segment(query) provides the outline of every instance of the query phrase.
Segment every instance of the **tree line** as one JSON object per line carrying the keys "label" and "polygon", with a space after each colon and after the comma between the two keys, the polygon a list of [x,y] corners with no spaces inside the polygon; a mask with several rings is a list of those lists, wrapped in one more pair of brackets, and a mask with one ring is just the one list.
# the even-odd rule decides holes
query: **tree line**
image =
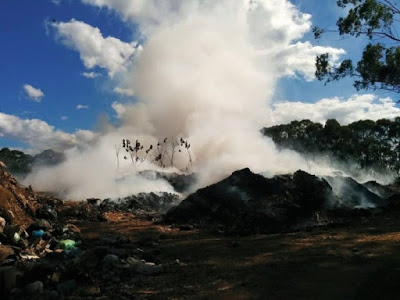
{"label": "tree line", "polygon": [[341,125],[336,119],[330,119],[326,121],[325,125],[308,120],[294,121],[288,124],[278,125],[270,127],[266,127],[261,130],[264,135],[271,137],[278,147],[282,149],[291,149],[303,154],[306,159],[313,159],[318,155],[325,155],[329,157],[333,163],[345,163],[351,165],[357,170],[376,172],[390,172],[394,173],[398,176],[400,173],[400,117],[396,117],[393,121],[386,119],[381,119],[376,121],[368,120],[362,120],[346,125]]}

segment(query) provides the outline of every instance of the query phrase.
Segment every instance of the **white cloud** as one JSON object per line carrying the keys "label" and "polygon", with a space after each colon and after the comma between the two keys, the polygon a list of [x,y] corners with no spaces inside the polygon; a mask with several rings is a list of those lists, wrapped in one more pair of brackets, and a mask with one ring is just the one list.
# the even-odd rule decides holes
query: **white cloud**
{"label": "white cloud", "polygon": [[68,120],[68,116],[61,116],[61,118],[59,119],[64,120]]}
{"label": "white cloud", "polygon": [[114,92],[123,96],[130,96],[130,97],[134,96],[134,91],[132,89],[128,88],[115,87],[114,90]]}
{"label": "white cloud", "polygon": [[89,106],[87,105],[78,104],[76,107],[77,110],[88,109],[89,109]]}
{"label": "white cloud", "polygon": [[302,75],[307,81],[314,80],[315,64],[315,58],[317,54],[330,53],[332,63],[337,63],[341,55],[345,54],[345,50],[330,47],[314,46],[309,42],[298,42],[311,28],[311,15],[301,12],[289,0],[253,0],[237,1],[227,0],[211,1],[189,0],[160,1],[156,0],[133,0],[129,1],[113,0],[82,0],[83,3],[106,8],[118,12],[124,20],[130,20],[139,25],[141,32],[145,35],[150,35],[161,28],[180,22],[197,14],[207,15],[211,12],[216,12],[228,19],[230,15],[239,16],[248,26],[249,39],[260,56],[261,62],[265,68],[275,68],[276,76],[289,76]]}
{"label": "white cloud", "polygon": [[112,108],[116,113],[117,118],[122,119],[124,114],[126,111],[126,106],[116,101],[114,101],[111,106]]}
{"label": "white cloud", "polygon": [[0,136],[19,140],[31,146],[34,151],[41,151],[49,148],[60,151],[74,147],[82,143],[86,143],[93,139],[95,135],[93,132],[85,130],[78,130],[72,134],[57,130],[54,127],[43,121],[38,119],[22,119],[16,116],[3,113],[0,113]]}
{"label": "white cloud", "polygon": [[383,118],[392,119],[400,116],[400,108],[396,107],[396,103],[390,98],[378,98],[374,95],[370,94],[358,95],[356,94],[348,99],[332,98],[325,98],[313,103],[291,102],[285,102],[274,104],[272,112],[272,119],[274,124],[281,124],[288,123],[294,120],[310,119],[311,121],[323,123],[328,119],[334,118],[341,124],[346,124],[363,119],[379,120]]}
{"label": "white cloud", "polygon": [[60,5],[62,1],[60,0],[51,0],[52,3],[56,5]]}
{"label": "white cloud", "polygon": [[87,78],[91,78],[90,79],[96,78],[102,76],[100,73],[94,72],[85,72],[81,73],[81,75]]}
{"label": "white cloud", "polygon": [[275,53],[273,55],[279,63],[277,69],[278,75],[292,76],[296,76],[296,74],[301,74],[308,81],[315,79],[315,60],[317,55],[328,53],[330,54],[330,59],[331,63],[337,63],[341,55],[346,53],[343,49],[339,49],[331,47],[312,46],[310,42],[297,42],[296,44],[292,44],[283,49],[281,49]]}
{"label": "white cloud", "polygon": [[109,76],[112,77],[118,72],[125,71],[128,63],[136,51],[137,44],[136,42],[126,43],[114,37],[104,37],[100,31],[99,28],[93,27],[83,22],[72,19],[68,22],[53,23],[52,25],[57,31],[58,36],[63,44],[79,52],[80,57],[86,68],[91,69],[97,66],[102,68],[107,69]]}
{"label": "white cloud", "polygon": [[45,96],[43,92],[39,89],[32,86],[28,84],[25,84],[23,87],[24,90],[29,98],[36,102],[41,102],[41,99]]}

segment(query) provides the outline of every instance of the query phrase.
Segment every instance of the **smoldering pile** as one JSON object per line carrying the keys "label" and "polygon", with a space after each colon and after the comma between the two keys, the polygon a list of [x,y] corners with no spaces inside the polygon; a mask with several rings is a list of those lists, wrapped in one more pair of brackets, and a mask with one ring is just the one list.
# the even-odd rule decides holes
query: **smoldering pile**
{"label": "smoldering pile", "polygon": [[271,178],[266,178],[252,172],[247,168],[233,173],[228,178],[202,189],[190,195],[177,206],[168,211],[165,217],[166,223],[183,224],[193,224],[198,227],[230,233],[239,233],[280,232],[297,230],[302,228],[320,226],[334,226],[356,220],[359,217],[367,217],[368,215],[385,211],[385,207],[398,207],[399,189],[393,186],[383,186],[375,182],[369,182],[361,184],[349,177],[336,176],[332,177],[317,177],[300,170],[292,174],[275,176]]}
{"label": "smoldering pile", "polygon": [[[97,227],[100,222],[115,222],[109,217],[114,214],[143,219],[147,222],[162,221],[181,230],[201,230],[232,234],[272,233],[307,229],[318,226],[347,226],[348,222],[358,222],[363,218],[370,218],[377,214],[383,215],[400,209],[400,185],[383,186],[375,182],[368,182],[362,185],[350,178],[341,176],[321,178],[299,170],[293,174],[281,175],[268,178],[252,172],[247,168],[234,172],[223,180],[193,193],[180,203],[176,193],[142,193],[114,200],[91,198],[81,202],[64,202],[50,195],[35,192],[30,189],[25,189],[10,175],[4,172],[0,184],[0,198],[14,194],[12,202],[18,204],[13,211],[0,210],[0,232],[0,274],[8,274],[9,279],[1,281],[4,295],[9,295],[13,299],[30,299],[41,294],[51,299],[70,294],[89,296],[115,292],[119,287],[118,283],[158,274],[174,262],[158,260],[156,244],[143,244],[146,248],[123,237],[107,236],[89,245],[76,225],[83,221],[89,221]],[[185,175],[145,172],[143,176],[167,179],[179,188],[189,188],[194,182],[195,175]],[[10,202],[3,202],[9,208]]]}
{"label": "smoldering pile", "polygon": [[[223,180],[189,194],[183,201],[176,193],[157,192],[143,193],[115,199],[88,199],[89,205],[82,203],[68,214],[71,218],[75,215],[79,219],[87,219],[91,220],[102,219],[102,215],[108,212],[117,211],[133,213],[137,215],[151,215],[165,223],[184,228],[195,228],[223,232],[230,234],[277,233],[322,226],[334,226],[346,224],[359,218],[386,211],[388,206],[392,209],[398,207],[400,189],[396,184],[385,186],[375,182],[368,182],[361,184],[350,177],[340,176],[329,176],[319,177],[300,170],[292,174],[278,175],[268,178],[254,173],[246,168],[234,172]],[[196,183],[196,174],[187,175],[149,171],[139,174],[150,180],[164,179],[174,186],[177,192],[189,191]]]}

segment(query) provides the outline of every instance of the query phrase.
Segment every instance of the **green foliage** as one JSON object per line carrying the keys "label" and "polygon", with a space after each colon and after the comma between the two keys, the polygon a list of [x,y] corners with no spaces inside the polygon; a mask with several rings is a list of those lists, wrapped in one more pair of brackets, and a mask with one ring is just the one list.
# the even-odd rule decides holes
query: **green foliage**
{"label": "green foliage", "polygon": [[[371,40],[370,44],[366,46],[362,54],[362,56],[355,69],[351,60],[345,60],[338,66],[332,66],[329,62],[329,54],[322,54],[316,58],[316,77],[320,80],[325,80],[325,83],[341,79],[347,76],[356,77],[354,85],[358,90],[363,89],[380,89],[400,92],[400,46],[392,45],[400,42],[396,29],[400,10],[394,1],[384,0],[339,0],[337,3],[339,7],[345,8],[351,6],[346,17],[339,18],[337,22],[339,35],[350,35],[356,37],[365,36]],[[313,30],[315,38],[320,38],[324,30],[315,27]],[[373,43],[374,38],[379,39],[379,43]]]}
{"label": "green foliage", "polygon": [[309,120],[295,121],[288,124],[274,126],[262,129],[263,134],[272,138],[279,148],[285,148],[294,150],[303,154],[308,158],[312,158],[319,154],[326,154],[338,161],[344,163],[352,163],[359,169],[370,170],[382,172],[391,172],[400,173],[400,166],[399,162],[400,154],[400,118],[397,118],[393,121],[382,119],[377,121],[367,120],[358,121],[342,127],[335,119],[328,119],[324,127],[321,123],[315,123]]}
{"label": "green foliage", "polygon": [[39,154],[32,156],[21,151],[17,150],[11,150],[8,148],[2,148],[0,151],[0,161],[3,161],[7,167],[6,170],[11,173],[18,176],[23,176],[31,172],[33,166],[49,166],[56,165],[64,161],[65,157],[63,153],[56,152],[50,149],[44,151]]}
{"label": "green foliage", "polygon": [[3,161],[6,165],[7,166],[6,170],[16,175],[25,174],[31,171],[32,166],[34,159],[31,155],[29,155],[17,150],[11,150],[8,148],[4,148],[0,150],[0,161]]}

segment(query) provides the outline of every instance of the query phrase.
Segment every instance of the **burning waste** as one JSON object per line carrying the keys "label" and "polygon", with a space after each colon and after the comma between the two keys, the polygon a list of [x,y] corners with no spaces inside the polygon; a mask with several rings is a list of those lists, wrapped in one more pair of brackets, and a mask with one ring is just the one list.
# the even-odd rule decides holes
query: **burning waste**
{"label": "burning waste", "polygon": [[[119,125],[108,124],[87,144],[65,151],[65,159],[55,166],[38,166],[23,180],[24,188],[9,174],[0,170],[0,239],[0,283],[2,295],[15,299],[42,297],[53,299],[70,295],[84,297],[113,297],[117,292],[132,297],[135,293],[150,294],[149,290],[142,291],[141,287],[149,287],[157,281],[153,276],[197,266],[187,264],[162,252],[163,238],[170,242],[184,231],[195,232],[200,231],[237,236],[249,234],[286,233],[304,229],[327,228],[364,220],[374,215],[383,216],[387,206],[397,212],[400,191],[396,185],[387,187],[371,182],[364,185],[348,177],[334,176],[336,170],[323,160],[312,165],[299,154],[290,150],[279,150],[271,139],[262,135],[260,129],[265,125],[269,102],[274,92],[277,81],[289,66],[278,65],[283,49],[287,49],[310,29],[309,16],[301,13],[288,1],[191,1],[170,1],[159,11],[133,10],[133,16],[143,36],[143,49],[135,58],[130,74],[123,81],[136,92],[137,102],[118,106]],[[261,26],[274,9],[287,11],[286,21],[296,28],[295,33],[285,32],[285,26]],[[132,240],[111,230],[109,235],[91,239],[82,234],[83,229],[90,235],[118,224],[141,234]],[[146,225],[149,231],[141,232]]]}

